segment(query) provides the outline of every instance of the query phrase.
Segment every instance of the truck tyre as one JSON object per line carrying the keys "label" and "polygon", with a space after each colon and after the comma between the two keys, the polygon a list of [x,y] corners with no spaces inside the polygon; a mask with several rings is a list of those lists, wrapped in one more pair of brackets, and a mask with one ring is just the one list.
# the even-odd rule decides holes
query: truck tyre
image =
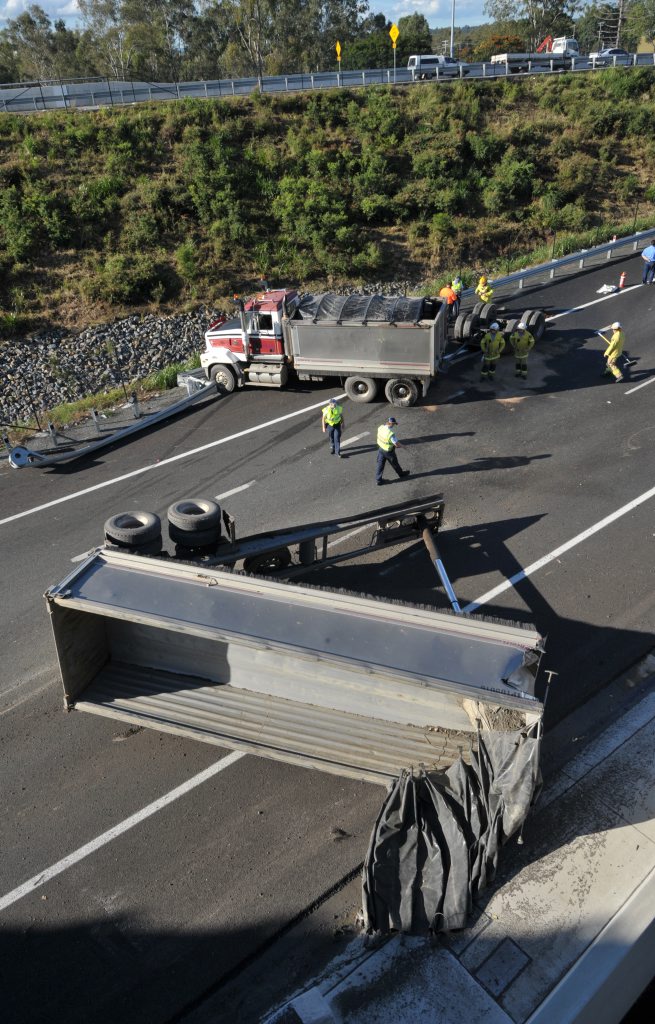
{"label": "truck tyre", "polygon": [[516,330],[520,321],[517,319],[511,319],[506,321],[506,323],[503,332],[508,339],[512,333]]}
{"label": "truck tyre", "polygon": [[170,540],[177,546],[187,549],[203,548],[216,545],[220,539],[220,527],[218,524],[201,530],[198,529],[190,530],[181,529],[169,521],[168,528]]}
{"label": "truck tyre", "polygon": [[344,388],[347,395],[352,401],[363,403],[371,403],[375,398],[378,391],[378,381],[372,378],[355,376],[346,378]]}
{"label": "truck tyre", "polygon": [[159,516],[153,513],[140,511],[131,511],[113,515],[105,522],[104,529],[105,538],[111,543],[121,547],[142,548],[146,545],[155,544],[161,549],[161,522]]}
{"label": "truck tyre", "polygon": [[220,507],[214,500],[200,498],[198,499],[183,499],[170,505],[168,511],[168,522],[184,532],[199,532],[218,526],[220,530],[221,518],[221,512]]}
{"label": "truck tyre", "polygon": [[486,304],[483,302],[479,302],[474,305],[473,310],[473,315],[480,318],[483,310]]}
{"label": "truck tyre", "polygon": [[485,322],[488,327],[496,319],[497,311],[497,306],[493,303],[488,303],[484,305],[480,314],[480,319]]}
{"label": "truck tyre", "polygon": [[464,336],[463,331],[464,324],[470,314],[466,313],[460,313],[457,317],[455,321],[453,332],[454,339],[458,341],[462,340]]}
{"label": "truck tyre", "polygon": [[468,315],[463,326],[462,340],[469,342],[476,331],[476,320],[470,315]]}
{"label": "truck tyre", "polygon": [[246,573],[257,575],[264,575],[288,567],[291,562],[291,553],[287,547],[282,547],[270,552],[250,556],[244,560],[243,568]]}
{"label": "truck tyre", "polygon": [[419,388],[414,380],[407,378],[400,378],[388,380],[385,386],[385,395],[388,401],[392,404],[399,407],[408,407],[415,404],[419,395]]}
{"label": "truck tyre", "polygon": [[544,313],[540,310],[533,313],[527,325],[534,337],[535,341],[539,341],[544,335],[546,328],[546,321]]}
{"label": "truck tyre", "polygon": [[224,364],[216,364],[211,368],[210,375],[210,380],[215,383],[219,394],[228,394],[234,392],[236,385],[236,378],[234,373],[230,367]]}
{"label": "truck tyre", "polygon": [[525,323],[528,329],[530,330],[531,320],[534,315],[536,311],[531,309],[526,309],[520,317],[520,321]]}

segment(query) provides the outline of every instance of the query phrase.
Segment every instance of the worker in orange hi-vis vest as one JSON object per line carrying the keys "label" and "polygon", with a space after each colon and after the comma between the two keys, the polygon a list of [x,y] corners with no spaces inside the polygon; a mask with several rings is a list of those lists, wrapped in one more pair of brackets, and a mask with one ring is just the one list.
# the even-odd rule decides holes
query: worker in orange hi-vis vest
{"label": "worker in orange hi-vis vest", "polygon": [[456,310],[458,309],[459,304],[457,295],[450,281],[439,291],[439,297],[448,303],[448,310],[450,318],[454,318],[457,314]]}

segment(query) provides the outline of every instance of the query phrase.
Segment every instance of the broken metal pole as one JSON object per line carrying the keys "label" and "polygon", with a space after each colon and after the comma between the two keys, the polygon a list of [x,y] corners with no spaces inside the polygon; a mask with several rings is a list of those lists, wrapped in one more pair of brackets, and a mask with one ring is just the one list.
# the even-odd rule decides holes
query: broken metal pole
{"label": "broken metal pole", "polygon": [[422,538],[430,556],[432,562],[436,569],[453,610],[458,614],[462,614],[462,610],[453,589],[435,543],[432,531],[427,526],[422,533]]}

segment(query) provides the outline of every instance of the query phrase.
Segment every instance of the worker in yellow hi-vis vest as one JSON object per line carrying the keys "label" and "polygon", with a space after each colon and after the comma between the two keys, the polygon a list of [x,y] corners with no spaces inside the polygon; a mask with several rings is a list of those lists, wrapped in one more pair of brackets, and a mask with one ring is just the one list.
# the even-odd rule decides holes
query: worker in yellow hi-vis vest
{"label": "worker in yellow hi-vis vest", "polygon": [[376,482],[378,486],[384,485],[383,475],[385,464],[389,463],[400,478],[409,476],[409,470],[402,470],[399,464],[395,450],[399,443],[395,432],[398,421],[393,417],[389,417],[386,423],[380,426],[377,432],[377,443],[378,447],[376,473]]}
{"label": "worker in yellow hi-vis vest", "polygon": [[611,338],[607,338],[601,331],[596,332],[603,339],[608,346],[604,354],[606,361],[606,365],[603,375],[611,372],[616,382],[620,382],[624,379],[622,371],[618,364],[619,359],[623,353],[625,338],[623,330],[620,322],[616,321],[611,325],[612,331]]}
{"label": "worker in yellow hi-vis vest", "polygon": [[493,290],[485,275],[480,277],[480,278],[475,290],[475,294],[479,297],[480,301],[486,303],[490,303],[493,295]]}
{"label": "worker in yellow hi-vis vest", "polygon": [[341,458],[340,445],[341,436],[342,432],[345,428],[345,424],[342,407],[335,398],[331,398],[327,406],[322,409],[322,431],[328,434],[330,445],[330,452]]}
{"label": "worker in yellow hi-vis vest", "polygon": [[515,355],[515,376],[527,379],[527,374],[528,356],[535,344],[535,339],[531,332],[527,330],[527,326],[525,322],[521,321],[518,325],[516,330],[510,335],[509,341]]}
{"label": "worker in yellow hi-vis vest", "polygon": [[499,329],[499,324],[495,322],[491,324],[490,330],[482,337],[480,344],[483,354],[483,358],[481,372],[481,379],[493,380],[495,376],[496,364],[502,353],[505,347],[505,340]]}

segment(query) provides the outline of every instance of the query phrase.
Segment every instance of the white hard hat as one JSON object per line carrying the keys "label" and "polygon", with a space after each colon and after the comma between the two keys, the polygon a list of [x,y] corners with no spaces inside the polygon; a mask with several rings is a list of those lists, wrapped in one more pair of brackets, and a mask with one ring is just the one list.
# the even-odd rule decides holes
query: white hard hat
{"label": "white hard hat", "polygon": [[621,323],[618,321],[616,321],[612,323],[612,329],[616,330],[621,328]]}
{"label": "white hard hat", "polygon": [[521,321],[518,325],[518,329],[526,329],[526,325],[527,326],[525,322]]}
{"label": "white hard hat", "polygon": [[491,329],[493,330],[497,330],[499,329],[499,325],[498,322],[493,322],[491,325]]}

